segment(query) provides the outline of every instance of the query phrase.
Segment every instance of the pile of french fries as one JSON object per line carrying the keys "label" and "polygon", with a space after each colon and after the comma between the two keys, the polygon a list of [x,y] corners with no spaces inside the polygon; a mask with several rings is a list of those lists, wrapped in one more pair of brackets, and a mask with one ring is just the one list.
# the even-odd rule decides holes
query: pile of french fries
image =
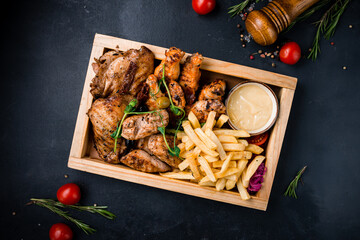
{"label": "pile of french fries", "polygon": [[[194,114],[190,111],[187,121],[183,121],[182,125],[185,132],[178,132],[177,137],[182,140],[179,145],[181,158],[185,159],[174,172],[161,173],[162,176],[171,178],[189,180],[197,183],[202,186],[210,186],[215,187],[217,191],[225,190],[230,190],[236,187],[242,199],[247,200],[251,198],[247,190],[251,178],[259,166],[266,158],[260,155],[264,150],[260,147],[253,144],[249,144],[245,138],[250,137],[249,133],[242,130],[222,129],[221,127],[230,119],[225,115],[221,115],[216,122],[216,112],[210,112],[207,121],[202,127]],[[257,155],[250,163],[248,163],[251,158],[253,153]]]}

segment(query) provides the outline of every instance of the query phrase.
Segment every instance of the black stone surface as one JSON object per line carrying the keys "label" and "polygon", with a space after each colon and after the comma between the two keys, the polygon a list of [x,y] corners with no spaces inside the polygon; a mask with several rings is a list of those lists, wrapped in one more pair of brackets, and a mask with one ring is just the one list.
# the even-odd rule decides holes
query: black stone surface
{"label": "black stone surface", "polygon": [[[345,12],[333,38],[321,41],[321,55],[316,62],[303,59],[296,65],[290,66],[268,59],[249,60],[249,55],[259,49],[268,50],[251,43],[242,49],[237,24],[244,24],[239,17],[232,19],[227,15],[227,8],[240,1],[219,1],[215,11],[206,16],[199,16],[192,10],[191,1],[151,1],[129,0],[125,1],[52,0],[12,1],[1,7],[1,69],[1,122],[0,141],[1,155],[0,168],[1,190],[0,200],[1,210],[0,239],[48,239],[48,231],[52,224],[66,221],[47,210],[36,206],[25,206],[31,197],[46,198],[55,198],[58,187],[71,181],[80,185],[83,195],[81,203],[105,205],[118,216],[113,222],[87,213],[73,214],[98,230],[96,234],[88,237],[71,223],[76,239],[360,239],[360,196],[359,133],[360,99],[359,95],[360,81],[359,75],[360,1],[353,1]],[[184,195],[77,171],[67,168],[67,162],[93,39],[95,32],[166,47],[176,46],[188,52],[198,51],[209,57],[294,76],[299,79],[288,126],[267,212],[259,211]],[[291,31],[281,37],[280,42],[286,39],[297,40],[305,54],[311,45],[315,29],[309,21],[298,25]],[[299,199],[289,199],[282,195],[288,183],[303,165],[309,165],[298,191]],[[277,68],[270,67],[272,62],[276,62]]]}

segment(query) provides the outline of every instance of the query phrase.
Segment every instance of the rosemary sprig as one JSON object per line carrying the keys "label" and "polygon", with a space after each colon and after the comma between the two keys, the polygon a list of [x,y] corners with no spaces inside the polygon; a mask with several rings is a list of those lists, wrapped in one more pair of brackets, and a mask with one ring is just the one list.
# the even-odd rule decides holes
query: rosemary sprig
{"label": "rosemary sprig", "polygon": [[325,37],[323,38],[328,39],[333,36],[335,30],[340,18],[347,6],[350,1],[351,0],[336,0],[334,4],[326,11],[319,21],[315,22],[317,29],[311,50],[308,56],[308,58],[310,58],[314,61],[317,57],[320,52],[320,43],[321,33]]}
{"label": "rosemary sprig", "polygon": [[53,204],[51,204],[48,200],[50,199],[38,199],[33,198],[29,199],[31,200],[30,204],[35,204],[39,206],[44,207],[64,218],[72,222],[73,223],[87,234],[92,234],[97,231],[96,230],[80,220],[76,219],[69,215],[67,211],[63,211]]}
{"label": "rosemary sprig", "polygon": [[287,196],[292,197],[297,199],[296,190],[298,183],[301,178],[302,174],[303,174],[307,167],[308,166],[304,166],[297,174],[295,177],[290,183],[285,193],[284,192],[284,196]]}
{"label": "rosemary sprig", "polygon": [[227,9],[229,10],[228,13],[232,17],[233,17],[240,14],[248,5],[254,2],[257,3],[261,1],[264,1],[262,0],[245,0],[239,4],[232,6],[229,8]]}

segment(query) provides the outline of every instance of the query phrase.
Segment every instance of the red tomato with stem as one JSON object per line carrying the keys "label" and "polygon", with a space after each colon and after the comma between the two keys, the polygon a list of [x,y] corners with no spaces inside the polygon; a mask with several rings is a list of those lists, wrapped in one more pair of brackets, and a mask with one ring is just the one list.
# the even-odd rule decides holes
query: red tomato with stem
{"label": "red tomato with stem", "polygon": [[66,205],[73,205],[79,202],[81,197],[81,194],[79,186],[73,183],[69,183],[60,187],[57,192],[57,200]]}
{"label": "red tomato with stem", "polygon": [[192,0],[192,6],[195,12],[201,15],[204,15],[209,13],[215,8],[216,2],[215,0]]}
{"label": "red tomato with stem", "polygon": [[266,132],[264,133],[259,135],[253,136],[249,139],[248,138],[248,143],[253,144],[260,146],[264,144],[267,140],[269,135],[268,132]]}
{"label": "red tomato with stem", "polygon": [[298,62],[301,57],[301,50],[299,46],[296,42],[289,42],[280,48],[280,60],[284,63],[291,65],[292,65]]}
{"label": "red tomato with stem", "polygon": [[73,238],[73,233],[70,227],[67,225],[63,223],[55,223],[50,229],[49,234],[50,240],[72,240]]}

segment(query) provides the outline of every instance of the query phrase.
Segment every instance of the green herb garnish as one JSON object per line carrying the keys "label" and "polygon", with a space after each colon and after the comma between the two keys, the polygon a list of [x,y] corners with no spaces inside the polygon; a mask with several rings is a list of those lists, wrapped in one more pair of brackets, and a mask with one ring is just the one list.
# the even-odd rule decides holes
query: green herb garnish
{"label": "green herb garnish", "polygon": [[72,222],[73,223],[87,234],[92,234],[97,231],[96,230],[80,220],[74,218],[68,214],[68,212],[61,209],[59,208],[68,208],[75,209],[81,211],[86,211],[92,213],[97,213],[101,215],[106,218],[113,220],[116,216],[112,213],[106,210],[108,206],[91,206],[69,205],[65,205],[59,202],[52,199],[42,199],[30,198],[31,202],[28,203],[28,205],[33,204],[35,204],[39,206],[44,207],[64,218]]}
{"label": "green herb garnish", "polygon": [[298,172],[296,176],[290,183],[285,193],[284,192],[284,196],[287,196],[292,197],[297,199],[296,190],[298,183],[301,178],[302,174],[303,174],[307,167],[308,166],[305,166]]}
{"label": "green herb garnish", "polygon": [[256,3],[261,2],[259,1],[264,1],[262,0],[246,0],[244,1],[239,4],[232,6],[229,8],[228,7],[228,11],[229,9],[228,14],[230,14],[232,18],[233,17],[240,14],[248,5],[255,2]]}

